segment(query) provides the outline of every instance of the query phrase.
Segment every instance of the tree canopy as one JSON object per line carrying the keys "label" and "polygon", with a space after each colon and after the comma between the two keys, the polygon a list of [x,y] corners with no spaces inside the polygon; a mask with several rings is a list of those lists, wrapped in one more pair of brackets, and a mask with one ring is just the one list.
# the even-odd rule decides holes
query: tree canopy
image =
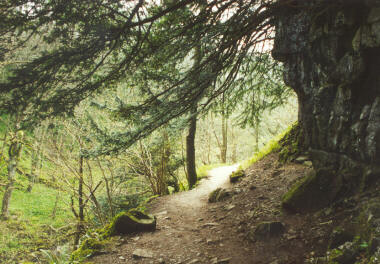
{"label": "tree canopy", "polygon": [[[132,1],[102,0],[5,0],[0,5],[0,61],[7,62],[6,78],[0,82],[0,113],[21,113],[23,128],[33,125],[48,117],[72,113],[80,102],[91,95],[122,85],[139,92],[139,100],[120,102],[116,112],[118,116],[133,122],[134,128],[107,138],[108,148],[99,151],[106,154],[129,145],[170,121],[188,113],[194,101],[198,102],[198,111],[204,111],[210,108],[214,99],[226,91],[237,91],[231,100],[239,101],[259,86],[252,83],[258,68],[269,94],[274,91],[280,98],[284,88],[277,85],[271,91],[269,83],[272,74],[279,74],[275,63],[271,62],[265,67],[258,67],[264,60],[248,58],[255,56],[265,56],[268,63],[268,56],[261,51],[267,49],[267,41],[273,38],[273,18],[280,4],[276,1],[266,0],[236,1],[232,0]],[[197,67],[188,67],[196,47],[201,47],[202,55]],[[22,63],[12,63],[13,58],[26,48],[36,51],[34,56],[20,56]],[[253,111],[247,111],[246,118]]]}

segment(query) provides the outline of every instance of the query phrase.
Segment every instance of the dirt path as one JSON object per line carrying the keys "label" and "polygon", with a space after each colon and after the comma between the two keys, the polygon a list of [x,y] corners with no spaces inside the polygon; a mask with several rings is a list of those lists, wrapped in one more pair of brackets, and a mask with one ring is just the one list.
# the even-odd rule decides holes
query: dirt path
{"label": "dirt path", "polygon": [[[98,256],[92,260],[98,263],[213,263],[234,263],[246,263],[241,261],[241,256],[246,256],[248,248],[245,251],[240,237],[231,237],[231,234],[227,234],[223,232],[223,226],[218,223],[220,219],[215,219],[214,213],[217,207],[208,203],[208,197],[209,193],[219,187],[230,188],[229,177],[230,173],[237,169],[238,165],[221,167],[211,170],[207,179],[203,179],[197,187],[191,191],[178,193],[170,196],[160,197],[154,202],[149,210],[152,214],[157,216],[157,231],[152,233],[142,233],[132,237],[126,238],[125,244],[120,245],[118,249],[111,255]],[[137,249],[142,249],[153,258],[133,259],[132,254]]]}
{"label": "dirt path", "polygon": [[165,201],[166,204],[162,206],[175,213],[180,207],[181,213],[190,213],[190,217],[194,218],[198,212],[198,210],[207,205],[208,195],[214,190],[219,187],[228,188],[231,186],[229,182],[229,175],[238,168],[238,165],[233,165],[231,166],[226,166],[213,169],[209,172],[209,178],[203,179],[197,187],[187,192],[183,192],[167,197],[170,198]]}
{"label": "dirt path", "polygon": [[[282,165],[277,162],[277,154],[272,154],[257,163],[246,171],[247,176],[239,183],[232,185],[228,182],[229,174],[238,166],[223,167],[212,170],[209,178],[204,180],[193,190],[155,199],[149,207],[149,211],[157,217],[157,231],[150,233],[142,233],[130,236],[121,237],[106,254],[94,257],[88,261],[104,264],[110,263],[189,264],[220,264],[224,263],[235,264],[298,264],[302,263],[311,250],[316,254],[327,244],[323,234],[329,231],[327,226],[318,224],[327,221],[316,218],[312,215],[289,215],[281,211],[281,197],[297,179],[303,176],[308,168],[304,166],[295,164]],[[263,241],[255,241],[250,238],[250,233],[261,223],[266,221],[279,221],[283,223],[286,230],[283,235]],[[207,203],[209,193],[219,187],[227,188],[232,194],[226,201],[214,203]],[[141,254],[147,256],[142,258],[134,258],[133,253],[137,251]]]}

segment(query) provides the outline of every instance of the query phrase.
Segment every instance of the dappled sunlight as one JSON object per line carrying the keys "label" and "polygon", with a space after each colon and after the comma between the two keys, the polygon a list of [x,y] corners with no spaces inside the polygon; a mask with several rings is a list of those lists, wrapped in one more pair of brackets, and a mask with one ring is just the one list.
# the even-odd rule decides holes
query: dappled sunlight
{"label": "dappled sunlight", "polygon": [[239,167],[239,164],[235,164],[230,166],[224,166],[212,169],[209,173],[208,177],[200,181],[199,185],[195,188],[187,192],[183,192],[175,194],[177,199],[171,199],[169,203],[174,203],[176,207],[187,207],[198,208],[206,205],[207,203],[208,196],[210,192],[220,187],[226,187],[230,184],[229,181],[229,175]]}
{"label": "dappled sunlight", "polygon": [[209,173],[209,178],[204,181],[205,182],[201,184],[200,188],[208,188],[211,190],[215,189],[227,183],[228,183],[229,177],[229,176],[232,172],[237,170],[239,166],[239,164],[233,164],[235,165],[219,167],[211,170]]}

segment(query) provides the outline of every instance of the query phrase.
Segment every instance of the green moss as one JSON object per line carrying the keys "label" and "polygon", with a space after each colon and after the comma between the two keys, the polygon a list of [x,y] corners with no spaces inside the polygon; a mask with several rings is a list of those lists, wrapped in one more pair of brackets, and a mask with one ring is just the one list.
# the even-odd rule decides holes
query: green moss
{"label": "green moss", "polygon": [[309,211],[320,209],[330,204],[338,198],[340,193],[344,190],[344,183],[342,175],[329,168],[322,169],[319,169],[317,172],[313,171],[309,172],[305,177],[294,185],[283,197],[282,204],[285,209],[298,212]]}
{"label": "green moss", "polygon": [[122,212],[115,216],[109,225],[105,226],[102,232],[102,237],[108,237],[113,236],[119,234],[125,234],[142,231],[154,231],[156,227],[156,221],[155,217],[144,213],[141,210],[133,209],[127,212]]}
{"label": "green moss", "polygon": [[334,260],[338,259],[343,256],[343,251],[339,249],[334,249],[331,251],[330,252],[328,264],[338,264],[340,263]]}
{"label": "green moss", "polygon": [[279,161],[283,163],[292,160],[296,157],[301,153],[300,146],[301,128],[299,124],[295,123],[288,129],[283,137],[279,142],[280,148],[279,157]]}
{"label": "green moss", "polygon": [[245,174],[244,170],[240,169],[239,170],[232,172],[232,174],[228,177],[230,178],[230,182],[233,183],[237,182],[242,179],[245,175]]}
{"label": "green moss", "polygon": [[82,261],[87,258],[95,255],[101,251],[103,249],[104,249],[107,242],[106,240],[101,240],[94,238],[89,238],[82,242],[82,243],[80,247],[72,253],[70,260],[73,262],[74,261]]}
{"label": "green moss", "polygon": [[368,264],[378,264],[380,261],[380,257],[378,256],[372,256],[369,261]]}
{"label": "green moss", "polygon": [[298,208],[297,204],[301,201],[303,196],[304,196],[305,192],[309,187],[311,183],[315,182],[316,174],[314,173],[310,173],[310,174],[300,180],[284,195],[282,199],[282,203],[283,207],[294,210],[295,209],[294,207]]}

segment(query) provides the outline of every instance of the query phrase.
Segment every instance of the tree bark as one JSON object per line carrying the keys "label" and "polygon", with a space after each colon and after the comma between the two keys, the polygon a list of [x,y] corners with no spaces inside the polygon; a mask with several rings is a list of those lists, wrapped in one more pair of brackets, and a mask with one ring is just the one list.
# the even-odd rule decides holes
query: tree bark
{"label": "tree bark", "polygon": [[21,142],[23,138],[23,133],[22,131],[18,131],[13,139],[10,144],[8,152],[9,156],[8,165],[7,167],[8,171],[8,182],[5,188],[5,192],[4,193],[2,202],[1,219],[8,219],[9,215],[9,206],[12,193],[14,187],[15,177],[16,171],[22,148],[22,144]]}
{"label": "tree bark", "polygon": [[197,179],[196,169],[195,158],[195,136],[196,132],[197,112],[197,107],[196,105],[192,107],[191,112],[191,116],[189,128],[187,137],[186,138],[186,153],[187,157],[186,161],[187,173],[187,179],[189,187],[189,189],[193,188],[196,183]]}
{"label": "tree bark", "polygon": [[225,115],[226,114],[222,113],[222,136],[221,153],[221,161],[222,163],[226,163],[227,161],[227,129],[228,129]]}
{"label": "tree bark", "polygon": [[31,193],[34,184],[38,181],[39,176],[41,167],[42,165],[41,161],[42,157],[42,147],[41,145],[46,133],[47,127],[48,126],[41,126],[35,130],[35,138],[39,137],[34,142],[32,150],[31,159],[31,166],[30,175],[28,176],[29,180],[28,186],[26,191]]}
{"label": "tree bark", "polygon": [[255,144],[256,142],[255,147],[255,152],[258,152],[259,150],[259,121],[260,123],[258,116],[255,116]]}
{"label": "tree bark", "polygon": [[27,192],[31,192],[34,184],[36,180],[37,176],[36,174],[36,170],[38,165],[38,150],[32,149],[31,160],[31,166],[30,173],[28,176],[29,184],[28,182]]}
{"label": "tree bark", "polygon": [[235,136],[234,130],[232,127],[230,135],[231,134],[232,150],[232,155],[231,157],[232,163],[236,163],[237,161],[237,144]]}
{"label": "tree bark", "polygon": [[79,175],[78,194],[78,205],[79,209],[78,218],[77,229],[74,242],[74,246],[76,247],[78,246],[80,237],[83,232],[84,228],[83,223],[84,225],[84,210],[83,191],[83,186],[84,182],[83,175],[83,156],[79,156]]}

